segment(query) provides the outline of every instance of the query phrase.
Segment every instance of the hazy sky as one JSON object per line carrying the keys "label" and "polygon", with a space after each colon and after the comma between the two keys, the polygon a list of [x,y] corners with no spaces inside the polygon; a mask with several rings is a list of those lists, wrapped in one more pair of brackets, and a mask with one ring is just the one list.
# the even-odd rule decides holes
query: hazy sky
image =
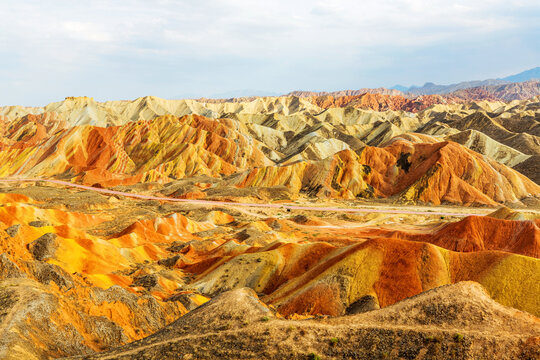
{"label": "hazy sky", "polygon": [[41,105],[70,96],[88,95],[100,100],[132,99],[146,94],[169,98],[211,95],[242,89],[252,89],[283,93],[293,90],[334,90],[384,86],[422,84],[427,81],[444,84],[462,81],[506,76],[540,65],[540,1],[428,0],[331,0],[324,1],[302,0],[165,0],[161,1],[139,0],[78,1],[68,0],[0,0],[0,105]]}

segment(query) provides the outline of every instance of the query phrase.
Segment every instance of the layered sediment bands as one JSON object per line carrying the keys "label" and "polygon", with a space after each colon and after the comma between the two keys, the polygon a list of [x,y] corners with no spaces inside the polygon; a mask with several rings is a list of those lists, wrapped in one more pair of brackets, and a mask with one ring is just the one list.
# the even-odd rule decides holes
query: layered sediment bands
{"label": "layered sediment bands", "polygon": [[[396,197],[404,201],[447,202],[462,204],[493,204],[497,202],[515,202],[538,195],[538,189],[530,186],[527,180],[497,163],[515,166],[525,174],[533,177],[535,162],[526,160],[538,153],[537,99],[510,103],[485,101],[465,104],[439,104],[425,108],[409,99],[379,94],[363,94],[335,98],[330,96],[313,98],[283,97],[258,98],[248,101],[203,103],[192,100],[166,100],[150,97],[130,101],[98,103],[89,98],[72,98],[40,108],[1,108],[3,114],[0,154],[5,161],[0,166],[1,176],[59,177],[91,185],[109,186],[151,182],[167,183],[175,180],[204,175],[219,179],[230,176],[225,183],[243,187],[286,185],[293,194],[321,195],[353,198],[357,196]],[[197,198],[206,197],[209,189],[193,188],[175,196]],[[416,143],[396,154],[398,139]],[[483,158],[448,141],[453,140],[489,158]],[[451,161],[450,152],[455,152],[461,164]],[[415,162],[409,172],[402,169],[411,161]],[[361,154],[360,160],[354,160],[350,152]],[[488,184],[485,180],[491,176],[495,181]],[[420,110],[416,115],[408,111]]]}
{"label": "layered sediment bands", "polygon": [[[137,221],[118,233],[109,237],[95,235],[115,227],[122,216],[113,211],[113,217],[104,206],[96,215],[49,208],[43,203],[18,194],[0,194],[0,295],[2,299],[1,340],[0,357],[8,359],[61,357],[100,351],[150,335],[208,299],[188,291],[181,299],[167,299],[185,281],[181,272],[170,269],[167,260],[162,266],[158,262],[168,259],[171,253],[166,249],[200,238],[192,233],[215,229],[214,222],[233,221],[229,214],[210,213],[208,221],[197,222],[178,214]],[[127,221],[134,221],[128,212],[125,216]],[[79,198],[73,205],[85,200]]]}
{"label": "layered sediment bands", "polygon": [[476,130],[465,130],[452,135],[447,136],[445,139],[459,143],[474,151],[487,156],[492,159],[507,166],[512,167],[521,163],[528,159],[531,156],[523,153],[511,147],[502,144],[492,139],[488,136]]}
{"label": "layered sediment bands", "polygon": [[[249,250],[231,260],[223,259],[202,273],[191,286],[196,290],[209,295],[239,287],[248,286],[265,295],[262,300],[275,306],[282,315],[289,316],[296,314],[325,314],[334,316],[344,314],[349,305],[366,296],[372,296],[382,308],[406,298],[441,285],[467,280],[472,280],[483,284],[494,299],[501,303],[539,315],[540,311],[537,295],[531,297],[526,294],[540,294],[540,288],[537,283],[540,264],[537,259],[495,251],[464,253],[453,252],[430,244],[389,238],[376,238],[344,247],[336,247],[325,243],[299,244],[278,244],[255,251]],[[519,270],[514,272],[508,270],[514,267]],[[249,273],[245,271],[246,267],[253,270]]]}
{"label": "layered sediment bands", "polygon": [[[377,236],[424,242],[428,242],[446,249],[462,252],[472,252],[488,250],[504,251],[536,258],[540,258],[540,220],[536,218],[527,219],[519,213],[506,209],[506,211],[499,210],[492,216],[471,216],[459,221],[446,224],[434,229],[420,232],[411,232],[385,228],[360,230],[358,235]],[[515,221],[506,218],[517,218]]]}
{"label": "layered sediment bands", "polygon": [[303,192],[313,196],[353,198],[360,195],[367,197],[373,196],[372,188],[363,180],[369,170],[359,162],[359,158],[357,154],[349,150],[345,150],[336,154],[332,157],[318,162],[298,162],[283,166],[274,166],[255,169],[235,180],[234,185],[241,187],[264,187],[284,185],[297,193]]}
{"label": "layered sediment bands", "polygon": [[526,176],[535,182],[535,183],[540,185],[540,155],[535,155],[522,162],[514,166],[513,168]]}
{"label": "layered sediment bands", "polygon": [[[0,187],[0,295],[5,316],[1,318],[2,348],[6,358],[46,358],[85,354],[106,350],[151,335],[208,300],[230,290],[248,286],[283,316],[294,318],[316,315],[341,315],[360,303],[369,309],[386,308],[397,302],[441,285],[470,280],[480,283],[497,302],[536,315],[540,313],[539,297],[538,222],[532,212],[528,222],[497,219],[519,217],[521,213],[502,208],[490,217],[471,217],[442,225],[439,216],[413,216],[405,226],[401,215],[366,214],[362,219],[339,213],[324,219],[299,213],[282,214],[282,209],[272,209],[274,218],[253,210],[223,206],[213,211],[188,204],[171,204],[106,196],[88,191],[74,191],[54,186],[27,183],[19,188]],[[331,191],[350,185],[356,176],[346,172],[357,167],[358,174],[367,179],[369,175],[356,152],[346,151],[327,161],[328,172],[321,175],[321,182]],[[201,177],[199,186],[203,189],[209,177]],[[131,187],[148,189],[145,183]],[[58,205],[59,198],[70,205]],[[322,173],[315,168],[311,170],[318,176]],[[404,169],[408,162],[401,160]]]}
{"label": "layered sediment bands", "polygon": [[520,173],[452,142],[445,142],[414,144],[404,140],[398,140],[383,148],[366,147],[357,154],[349,150],[339,152],[331,158],[316,162],[299,162],[287,165],[256,168],[233,182],[238,186],[271,186],[284,185],[296,192],[300,191],[319,196],[330,196],[347,198],[364,197],[389,197],[398,196],[400,200],[405,202],[456,203],[468,205],[475,204],[494,205],[498,202],[515,202],[540,192],[540,188]]}
{"label": "layered sediment bands", "polygon": [[346,90],[331,92],[325,92],[303,91],[292,91],[285,96],[311,97],[320,97],[329,96],[336,97],[353,96],[357,96],[362,95],[366,93],[375,94],[379,94],[397,96],[402,96],[404,92],[394,89],[378,88],[374,89],[368,88],[362,88],[364,89],[352,90]]}
{"label": "layered sediment bands", "polygon": [[343,96],[335,97],[330,95],[324,96],[316,96],[309,98],[313,103],[323,108],[340,107],[350,106],[356,108],[373,110],[377,111],[398,110],[406,111],[415,113],[425,109],[435,104],[445,104],[449,101],[438,95],[427,95],[418,97],[413,99],[409,99],[398,95],[393,96],[391,95],[367,93],[358,95]]}
{"label": "layered sediment bands", "polygon": [[492,160],[486,158],[453,142],[443,142],[431,144],[414,144],[404,141],[397,141],[382,149],[366,147],[361,154],[361,161],[365,163],[373,170],[366,181],[386,196],[400,193],[400,198],[405,201],[416,201],[431,202],[437,204],[443,202],[467,204],[477,203],[484,204],[492,204],[496,202],[514,201],[538,193],[538,186],[524,176],[509,168]]}
{"label": "layered sediment bands", "polygon": [[486,114],[478,112],[466,117],[458,121],[451,123],[451,126],[461,130],[472,129],[481,129],[482,132],[504,144],[514,148],[529,155],[540,154],[540,137],[531,133],[524,131],[516,133],[507,129],[500,123],[492,119]]}
{"label": "layered sediment bands", "polygon": [[[208,118],[195,115],[181,117],[163,116],[150,121],[132,122],[122,126],[103,128],[91,126],[75,127],[58,131],[51,138],[44,138],[45,130],[36,139],[35,132],[28,139],[2,145],[0,150],[6,162],[0,167],[0,172],[6,176],[47,177],[61,176],[90,185],[108,186],[153,181],[165,182],[194,176],[205,175],[217,178],[232,175],[225,183],[241,187],[261,187],[286,186],[294,195],[302,193],[313,196],[352,198],[359,197],[398,197],[401,201],[493,205],[498,202],[515,202],[540,193],[540,188],[522,175],[490,159],[486,158],[455,143],[420,134],[400,136],[391,140],[384,148],[357,145],[343,133],[335,145],[319,142],[303,143],[303,134],[298,139],[297,154],[283,158],[283,165],[275,165],[267,156],[269,148],[262,141],[271,141],[262,135],[259,141],[250,136],[248,127],[237,120]],[[349,148],[334,154],[333,146],[348,148],[345,140],[357,147],[356,153]],[[316,131],[322,139],[328,131],[320,125]],[[303,157],[326,158],[316,161],[299,161]],[[18,130],[9,139],[20,139]],[[409,128],[414,125],[401,122],[401,126]],[[40,122],[26,122],[39,128]],[[390,134],[382,132],[378,137],[385,138]]]}
{"label": "layered sediment bands", "polygon": [[532,80],[528,81],[507,84],[482,86],[466,89],[458,90],[451,93],[450,96],[468,101],[475,100],[500,100],[507,101],[528,99],[540,95],[540,81],[536,80]]}
{"label": "layered sediment bands", "polygon": [[120,127],[103,128],[91,126],[74,127],[57,133],[51,137],[43,140],[32,147],[5,145],[0,150],[6,161],[0,169],[3,175],[24,175],[30,177],[42,176],[49,177],[57,175],[70,176],[87,184],[111,185],[144,181],[164,180],[204,174],[214,176],[231,174],[239,168],[262,166],[271,163],[256,145],[251,144],[255,142],[233,129],[234,125],[231,120],[216,120],[195,116],[186,116],[182,118],[165,116],[149,121],[133,122]]}
{"label": "layered sediment bands", "polygon": [[[149,96],[131,101],[97,102],[90,98],[69,98],[42,108],[0,107],[0,177],[13,177],[0,182],[0,357],[44,359],[75,355],[94,356],[132,341],[142,340],[107,355],[117,358],[198,358],[243,357],[308,358],[310,352],[324,350],[324,358],[447,358],[482,354],[484,349],[513,358],[535,358],[540,312],[540,240],[538,211],[522,209],[539,203],[540,187],[523,175],[535,177],[539,145],[539,98],[513,102],[489,101],[462,103],[450,97],[428,96],[411,99],[391,94],[349,94],[311,97],[284,96],[225,101],[165,100]],[[67,183],[35,180],[51,178],[115,189],[113,193],[63,186]],[[312,318],[317,315],[337,316],[364,311],[370,313],[341,319]],[[508,203],[514,210],[503,207],[486,217],[464,215],[486,215],[499,203]],[[166,201],[155,197],[177,197],[188,201]],[[268,339],[280,339],[273,353]],[[411,204],[434,204],[420,210]],[[267,206],[244,206],[254,202],[271,204]],[[221,200],[195,202],[188,199]],[[244,346],[246,337],[254,342]]]}

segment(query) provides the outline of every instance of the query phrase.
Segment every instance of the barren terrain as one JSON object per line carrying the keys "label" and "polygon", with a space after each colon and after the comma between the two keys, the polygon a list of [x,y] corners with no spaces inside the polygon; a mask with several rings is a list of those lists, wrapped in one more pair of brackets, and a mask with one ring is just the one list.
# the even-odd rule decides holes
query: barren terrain
{"label": "barren terrain", "polygon": [[540,353],[540,188],[535,170],[540,153],[539,100],[436,102],[437,96],[415,101],[394,95],[356,94],[304,97],[289,96],[228,101],[165,100],[149,96],[131,101],[97,102],[90,98],[70,98],[38,108],[0,107],[0,359],[44,359],[70,357],[90,359],[240,359],[265,358],[322,359],[326,358],[423,359],[537,359]]}

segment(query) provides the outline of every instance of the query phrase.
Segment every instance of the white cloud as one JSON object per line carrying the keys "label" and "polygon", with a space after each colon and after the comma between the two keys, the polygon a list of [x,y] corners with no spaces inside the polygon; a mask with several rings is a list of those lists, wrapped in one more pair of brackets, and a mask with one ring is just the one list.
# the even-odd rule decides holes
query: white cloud
{"label": "white cloud", "polygon": [[72,21],[68,21],[64,23],[64,27],[67,38],[68,37],[75,40],[97,42],[110,42],[114,39],[113,34],[105,30],[100,29],[100,25],[95,23],[89,22]]}
{"label": "white cloud", "polygon": [[[500,1],[463,1],[379,0],[375,1],[337,0],[331,2],[298,0],[294,1],[275,0],[271,2],[247,0],[179,1],[120,1],[93,1],[92,5],[60,1],[34,2],[34,6],[13,4],[1,10],[11,13],[0,26],[4,35],[8,34],[20,44],[30,43],[44,37],[55,39],[58,47],[68,46],[72,42],[115,42],[118,47],[128,49],[140,42],[155,42],[164,50],[206,54],[211,51],[240,55],[250,51],[260,51],[267,55],[277,55],[275,49],[287,52],[314,50],[327,46],[331,49],[343,49],[376,46],[423,46],[450,38],[457,40],[471,41],[478,37],[520,26],[519,14],[508,13],[509,3]],[[521,1],[519,6],[523,11],[535,9],[538,17],[539,5],[532,1]]]}
{"label": "white cloud", "polygon": [[[148,62],[156,68],[147,70],[159,73],[159,64],[180,63],[192,73],[199,73],[201,78],[212,71],[200,64],[220,60],[232,69],[239,58],[244,67],[248,64],[267,64],[263,72],[244,78],[235,78],[240,84],[231,84],[231,89],[257,86],[243,83],[256,78],[272,83],[286,67],[304,69],[306,73],[295,71],[294,76],[298,83],[312,84],[313,71],[320,72],[331,66],[343,69],[334,76],[346,78],[351,72],[373,71],[384,66],[392,66],[394,59],[435,50],[450,44],[457,48],[468,49],[508,38],[507,44],[525,42],[540,32],[540,5],[538,1],[467,0],[448,1],[438,0],[335,0],[331,1],[289,0],[262,1],[258,0],[108,0],[78,2],[63,0],[37,1],[0,1],[0,57],[17,58],[19,66],[0,66],[0,76],[20,71],[21,77],[39,78],[45,71],[67,76],[97,66],[103,67],[105,71],[113,65],[118,68],[145,66]],[[540,44],[537,39],[530,47],[529,55],[538,60]],[[321,83],[320,88],[337,85]],[[116,58],[129,63],[114,63]]]}

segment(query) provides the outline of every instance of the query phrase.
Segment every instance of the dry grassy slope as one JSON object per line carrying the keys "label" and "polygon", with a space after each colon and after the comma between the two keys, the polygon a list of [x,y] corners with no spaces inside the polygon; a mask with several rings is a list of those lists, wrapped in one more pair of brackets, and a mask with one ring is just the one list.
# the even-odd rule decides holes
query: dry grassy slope
{"label": "dry grassy slope", "polygon": [[540,355],[539,349],[540,323],[539,319],[495,303],[477,283],[465,282],[453,285],[440,287],[386,308],[358,315],[322,320],[289,321],[275,318],[250,289],[241,289],[225,293],[148,338],[111,351],[91,356],[84,359],[150,359],[205,358],[242,359],[264,358],[269,359],[308,359],[318,357],[336,359],[351,357],[358,358],[398,358],[461,359],[465,358],[486,359],[527,359]]}

